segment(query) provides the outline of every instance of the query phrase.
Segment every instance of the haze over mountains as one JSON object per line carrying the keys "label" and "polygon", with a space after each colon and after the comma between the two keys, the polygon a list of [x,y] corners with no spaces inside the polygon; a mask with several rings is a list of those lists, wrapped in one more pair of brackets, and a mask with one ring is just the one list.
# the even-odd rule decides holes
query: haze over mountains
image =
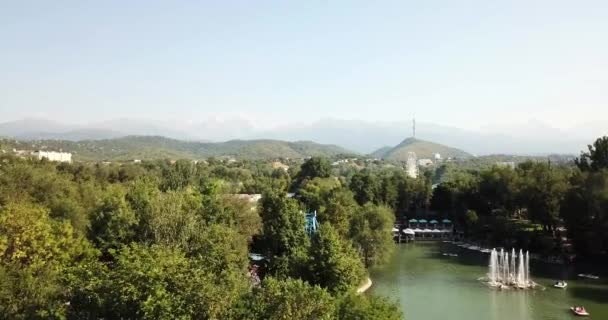
{"label": "haze over mountains", "polygon": [[[0,136],[22,139],[58,139],[75,141],[84,140],[110,139],[130,135],[161,136],[176,139],[196,141],[212,141],[217,142],[235,139],[272,139],[290,141],[312,141],[323,144],[333,144],[365,155],[383,147],[397,145],[412,134],[411,120],[390,122],[371,122],[356,120],[323,119],[309,124],[288,124],[270,129],[257,127],[255,121],[240,117],[222,118],[213,118],[187,123],[174,123],[167,121],[151,121],[120,119],[84,125],[77,125],[37,118],[29,118],[15,121],[0,123]],[[457,148],[476,155],[497,154],[539,155],[555,153],[577,154],[598,137],[608,134],[608,125],[600,121],[565,129],[553,128],[537,120],[532,120],[522,124],[513,126],[482,126],[477,130],[468,130],[418,121],[416,136],[421,139]]]}

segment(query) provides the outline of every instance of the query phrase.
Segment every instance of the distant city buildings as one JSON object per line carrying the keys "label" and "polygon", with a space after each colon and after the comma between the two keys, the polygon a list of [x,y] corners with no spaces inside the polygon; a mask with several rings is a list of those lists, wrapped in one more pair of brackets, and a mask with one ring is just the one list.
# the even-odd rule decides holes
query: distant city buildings
{"label": "distant city buildings", "polygon": [[418,165],[421,167],[427,167],[432,165],[433,163],[434,162],[430,159],[419,159],[418,161]]}
{"label": "distant city buildings", "polygon": [[496,162],[496,166],[501,167],[508,167],[512,169],[515,169],[516,165],[515,162],[511,161],[504,161],[500,162]]}
{"label": "distant city buildings", "polygon": [[64,152],[46,151],[39,151],[32,152],[32,156],[40,160],[42,159],[46,159],[50,161],[62,162],[71,163],[72,161],[72,155],[73,154]]}
{"label": "distant city buildings", "polygon": [[280,162],[276,161],[271,164],[271,165],[273,169],[281,169],[285,171],[286,173],[289,169],[289,166]]}

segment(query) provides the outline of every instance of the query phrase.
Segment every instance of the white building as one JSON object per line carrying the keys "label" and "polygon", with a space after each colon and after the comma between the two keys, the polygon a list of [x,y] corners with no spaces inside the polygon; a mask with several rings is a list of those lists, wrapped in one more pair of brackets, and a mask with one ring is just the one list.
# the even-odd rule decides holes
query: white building
{"label": "white building", "polygon": [[441,160],[441,154],[439,153],[435,153],[434,156],[435,160],[437,161]]}
{"label": "white building", "polygon": [[433,161],[430,159],[419,159],[418,161],[418,165],[422,167],[427,167],[433,164]]}
{"label": "white building", "polygon": [[64,152],[46,151],[36,151],[31,154],[35,157],[40,160],[44,158],[50,161],[64,162],[71,163],[72,161],[72,155],[73,154]]}

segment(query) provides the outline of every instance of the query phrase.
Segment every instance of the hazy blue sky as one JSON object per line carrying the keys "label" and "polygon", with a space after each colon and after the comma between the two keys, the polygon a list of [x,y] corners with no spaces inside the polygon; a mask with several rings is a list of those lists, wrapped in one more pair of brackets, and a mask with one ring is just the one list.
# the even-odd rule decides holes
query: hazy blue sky
{"label": "hazy blue sky", "polygon": [[561,127],[588,121],[608,120],[608,1],[324,1],[30,1],[0,1],[0,119],[11,120],[31,116],[44,117],[72,122],[86,122],[117,118],[170,119],[193,122],[211,115],[244,115],[268,125],[300,121],[305,122],[328,117],[385,121],[409,119],[413,114],[422,121],[472,128],[492,123],[518,122],[536,118]]}

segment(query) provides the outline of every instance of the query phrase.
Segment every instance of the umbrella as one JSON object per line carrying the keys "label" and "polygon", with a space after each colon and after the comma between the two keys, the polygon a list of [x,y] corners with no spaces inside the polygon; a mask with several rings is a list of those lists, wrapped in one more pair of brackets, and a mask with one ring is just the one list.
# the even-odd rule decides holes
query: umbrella
{"label": "umbrella", "polygon": [[432,224],[436,224],[439,222],[436,220],[431,220],[430,223]]}
{"label": "umbrella", "polygon": [[419,221],[415,219],[410,219],[409,222],[412,223],[416,223]]}
{"label": "umbrella", "polygon": [[404,230],[403,229],[403,233],[409,235],[415,235],[415,230],[413,230],[408,228]]}
{"label": "umbrella", "polygon": [[392,232],[397,232],[400,230],[397,228],[393,227],[392,230]]}
{"label": "umbrella", "polygon": [[419,220],[420,223],[427,223],[427,220],[423,219]]}
{"label": "umbrella", "polygon": [[448,219],[444,219],[443,221],[442,219],[442,223],[447,224],[451,223],[452,222]]}

